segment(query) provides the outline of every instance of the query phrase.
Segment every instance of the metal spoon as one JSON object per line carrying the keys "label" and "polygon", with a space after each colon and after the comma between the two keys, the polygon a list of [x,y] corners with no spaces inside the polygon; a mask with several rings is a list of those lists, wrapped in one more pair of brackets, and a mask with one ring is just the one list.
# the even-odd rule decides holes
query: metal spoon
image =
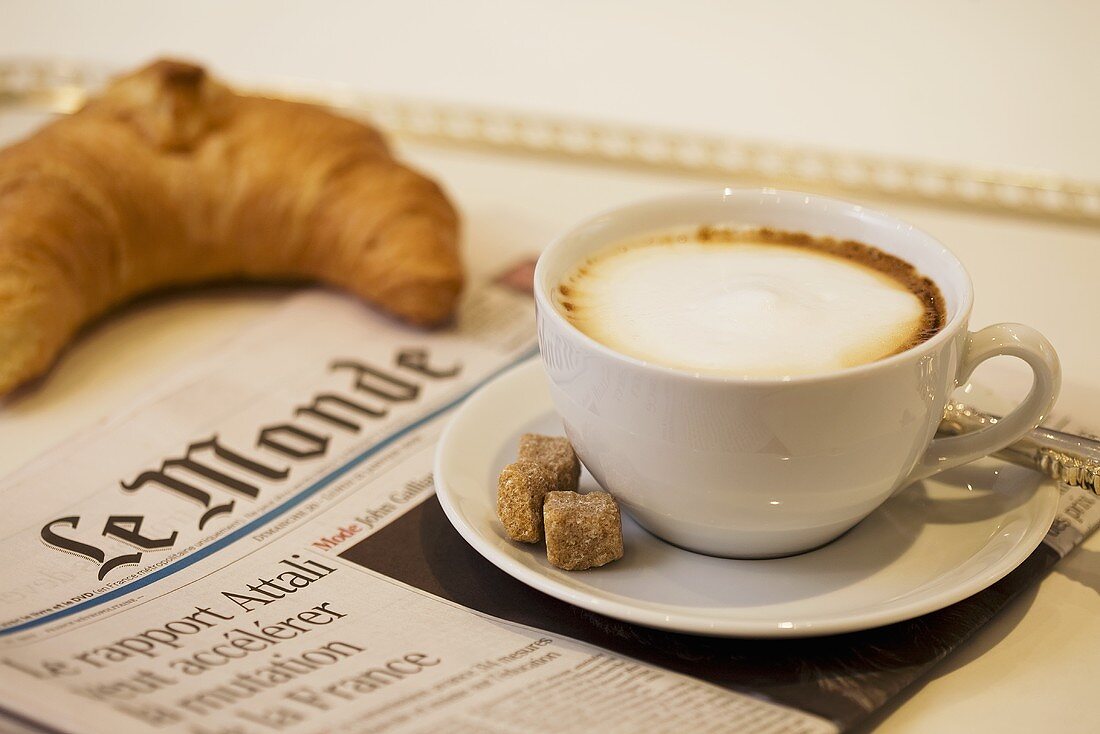
{"label": "metal spoon", "polygon": [[[1038,471],[1066,485],[1082,487],[1100,496],[1100,441],[1089,437],[1067,433],[1040,426],[1013,444],[994,454],[998,458]],[[973,431],[997,422],[1000,418],[959,402],[951,402],[945,411],[944,419],[939,428],[939,435],[956,435]]]}

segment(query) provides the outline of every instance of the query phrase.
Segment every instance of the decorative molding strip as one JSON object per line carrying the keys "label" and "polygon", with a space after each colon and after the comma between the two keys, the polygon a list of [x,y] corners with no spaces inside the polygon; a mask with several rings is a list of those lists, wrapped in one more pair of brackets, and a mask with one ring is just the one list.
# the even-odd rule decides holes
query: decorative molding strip
{"label": "decorative molding strip", "polygon": [[[328,105],[351,114],[366,115],[391,134],[428,143],[602,165],[624,166],[722,179],[726,182],[804,189],[824,193],[864,195],[940,206],[1020,215],[1100,226],[1100,183],[1076,181],[1046,174],[990,170],[687,133],[364,94],[344,85],[289,82],[276,88],[259,88],[255,93]],[[0,106],[25,106],[65,114],[77,109],[88,92],[103,84],[111,71],[103,66],[44,60],[0,60]]]}

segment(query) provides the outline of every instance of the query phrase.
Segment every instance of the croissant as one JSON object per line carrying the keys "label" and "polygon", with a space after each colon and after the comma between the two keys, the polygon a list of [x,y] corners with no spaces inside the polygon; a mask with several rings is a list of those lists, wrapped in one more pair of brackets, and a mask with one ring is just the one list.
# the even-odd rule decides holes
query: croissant
{"label": "croissant", "polygon": [[372,128],[314,106],[238,94],[212,78],[200,66],[163,59],[115,82],[77,113],[48,125],[28,139],[0,152],[0,395],[45,371],[81,326],[121,303],[151,290],[226,279],[317,280],[342,288],[415,325],[437,325],[452,315],[464,280],[457,247],[457,214],[438,184],[395,161],[381,135]]}

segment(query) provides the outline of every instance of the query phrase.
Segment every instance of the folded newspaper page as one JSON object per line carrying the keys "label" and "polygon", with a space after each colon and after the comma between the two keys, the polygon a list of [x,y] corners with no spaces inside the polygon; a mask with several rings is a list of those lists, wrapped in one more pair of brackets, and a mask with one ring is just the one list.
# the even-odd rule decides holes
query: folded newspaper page
{"label": "folded newspaper page", "polygon": [[1,482],[0,555],[7,561],[0,594],[0,731],[251,733],[284,732],[743,732],[787,734],[843,731],[865,718],[952,649],[1096,526],[1094,498],[1069,495],[1050,539],[1019,570],[977,597],[918,620],[842,637],[791,641],[714,640],[639,628],[572,607],[516,582],[476,554],[448,524],[434,496],[431,471],[435,442],[452,409],[481,384],[534,353],[532,307],[528,297],[501,280],[472,291],[454,328],[433,334],[405,328],[342,296],[309,290],[130,410],[57,448]]}
{"label": "folded newspaper page", "polygon": [[558,731],[713,731],[822,732],[835,730],[826,720],[559,635],[467,609],[338,556],[333,549],[354,546],[429,500],[434,503],[430,470],[435,441],[450,410],[477,386],[533,352],[531,301],[505,286],[487,285],[468,298],[456,329],[434,334],[403,328],[338,295],[307,293],[193,371],[174,389],[62,447],[5,481],[0,555],[10,561],[0,596],[0,703],[21,722],[67,731],[272,732],[397,731],[527,732],[552,719]]}

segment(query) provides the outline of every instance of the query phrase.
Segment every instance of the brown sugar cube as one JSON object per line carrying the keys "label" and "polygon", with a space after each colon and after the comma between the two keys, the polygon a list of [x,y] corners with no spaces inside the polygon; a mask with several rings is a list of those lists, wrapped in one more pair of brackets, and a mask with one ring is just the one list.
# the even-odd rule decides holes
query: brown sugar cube
{"label": "brown sugar cube", "polygon": [[552,491],[547,495],[543,509],[548,561],[553,565],[566,570],[583,570],[603,565],[623,557],[623,544],[620,515],[617,504],[610,494],[603,492],[593,492],[581,495],[575,492]]}
{"label": "brown sugar cube", "polygon": [[501,472],[498,479],[497,513],[510,539],[537,544],[543,537],[543,517],[542,508],[545,496],[553,489],[553,477],[545,467],[532,461],[521,460],[505,467]]}
{"label": "brown sugar cube", "polygon": [[571,444],[567,438],[528,433],[520,436],[518,458],[536,462],[546,467],[553,474],[555,491],[577,491],[581,466]]}

